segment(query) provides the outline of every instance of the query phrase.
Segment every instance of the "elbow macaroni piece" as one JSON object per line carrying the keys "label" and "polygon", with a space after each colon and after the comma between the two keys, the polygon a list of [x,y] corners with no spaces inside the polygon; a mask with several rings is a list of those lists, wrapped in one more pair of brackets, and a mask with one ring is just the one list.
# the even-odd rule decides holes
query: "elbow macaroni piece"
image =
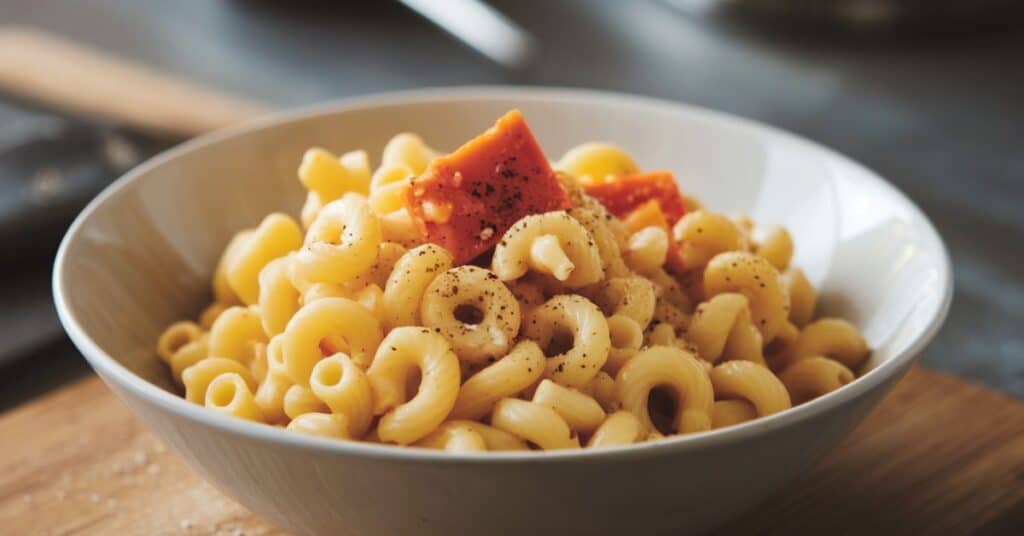
{"label": "elbow macaroni piece", "polygon": [[790,268],[781,274],[781,282],[790,297],[790,303],[789,320],[796,326],[801,328],[807,325],[813,317],[817,298],[816,291],[800,268]]}
{"label": "elbow macaroni piece", "polygon": [[634,319],[622,314],[616,314],[607,318],[610,342],[610,347],[608,359],[602,369],[614,374],[619,370],[624,363],[638,353],[643,343],[643,331]]}
{"label": "elbow macaroni piece", "polygon": [[210,356],[209,355],[208,334],[203,334],[203,336],[181,347],[173,354],[169,363],[173,380],[178,384],[182,384],[182,374],[185,369]]}
{"label": "elbow macaroni piece", "polygon": [[[440,433],[449,426],[457,426],[469,428],[480,436],[483,440],[488,451],[517,451],[530,450],[525,441],[510,433],[477,421],[467,420],[453,420],[442,424],[431,436]],[[430,435],[428,438],[424,438],[421,442],[429,441]]]}
{"label": "elbow macaroni piece", "polygon": [[275,373],[271,370],[257,388],[254,399],[267,423],[272,424],[279,424],[287,421],[288,417],[284,409],[285,396],[293,384],[284,374]]}
{"label": "elbow macaroni piece", "polygon": [[236,251],[226,261],[225,273],[227,281],[234,292],[245,305],[252,305],[258,301],[258,276],[263,267],[272,260],[286,255],[302,246],[303,237],[300,227],[293,219],[284,214],[274,213],[265,218],[251,236],[243,238]]}
{"label": "elbow macaroni piece", "polygon": [[355,194],[347,194],[340,199],[327,204],[322,208],[310,227],[302,247],[294,256],[292,262],[292,277],[300,282],[309,283],[321,282],[339,284],[352,279],[367,271],[375,263],[382,238],[379,222],[364,198]]}
{"label": "elbow macaroni piece", "polygon": [[210,357],[201,360],[195,364],[185,369],[182,373],[182,382],[185,388],[185,397],[188,401],[198,404],[203,404],[206,398],[208,387],[215,378],[223,374],[235,373],[245,380],[249,388],[255,388],[256,384],[248,368],[237,361],[219,357]]}
{"label": "elbow macaroni piece", "polygon": [[610,348],[610,338],[607,321],[599,308],[584,297],[577,295],[560,295],[551,299],[533,312],[523,331],[526,337],[537,342],[541,348],[549,347],[556,335],[572,334],[572,346],[567,350],[546,360],[546,376],[557,383],[570,387],[580,387],[591,381],[604,365],[607,360]]}
{"label": "elbow macaroni piece", "polygon": [[308,435],[327,438],[340,439],[351,439],[349,432],[350,426],[345,414],[332,414],[317,412],[312,412],[299,415],[288,423],[287,429],[293,431]]}
{"label": "elbow macaroni piece", "polygon": [[822,318],[809,324],[802,330],[788,353],[789,362],[797,361],[813,356],[821,356],[828,357],[842,364],[851,370],[856,370],[864,363],[870,352],[865,340],[856,327],[846,320],[835,318]]}
{"label": "elbow macaroni piece", "polygon": [[544,450],[580,448],[579,438],[572,433],[569,426],[559,414],[550,408],[531,402],[510,398],[501,399],[495,406],[491,415],[491,425],[531,443]]}
{"label": "elbow macaroni piece", "polygon": [[[459,361],[445,338],[425,328],[409,327],[401,327],[393,329],[382,342],[372,364],[366,374],[374,393],[374,414],[381,416],[376,430],[381,440],[406,445],[421,439],[438,427],[445,419],[454,407],[460,383]],[[409,397],[407,391],[407,379],[411,369],[418,369],[421,376],[419,388],[414,396]]]}
{"label": "elbow macaroni piece", "polygon": [[247,380],[237,373],[228,372],[219,375],[210,382],[205,395],[205,407],[226,415],[257,422],[264,422],[264,417],[260,409],[255,402]]}
{"label": "elbow macaroni piece", "polygon": [[721,293],[736,292],[743,294],[748,299],[750,311],[755,325],[761,333],[764,343],[770,343],[788,320],[789,298],[782,286],[777,270],[764,258],[750,253],[742,252],[727,252],[715,256],[708,264],[704,271],[703,280],[704,294],[709,298]]}
{"label": "elbow macaroni piece", "polygon": [[605,420],[605,412],[598,402],[593,398],[575,389],[565,387],[546,379],[540,382],[532,398],[534,404],[550,408],[556,412],[576,434],[590,434]]}
{"label": "elbow macaroni piece", "polygon": [[535,342],[527,340],[517,344],[510,353],[471,376],[462,385],[450,415],[451,419],[479,419],[488,414],[499,399],[512,396],[529,387],[539,380],[545,369],[545,357]]}
{"label": "elbow macaroni piece", "polygon": [[673,227],[673,236],[679,246],[680,252],[684,265],[688,268],[697,268],[706,265],[712,258],[721,253],[747,249],[744,233],[729,218],[721,214],[699,210],[684,215]]}
{"label": "elbow macaroni piece", "polygon": [[241,249],[255,233],[255,228],[236,233],[229,242],[221,256],[215,269],[212,279],[212,291],[214,302],[225,306],[240,304],[241,300],[236,294],[229,281],[227,275],[228,267]]}
{"label": "elbow macaroni piece", "polygon": [[785,228],[778,226],[773,226],[768,228],[763,239],[756,242],[754,252],[767,260],[778,270],[783,271],[788,267],[794,251],[794,245],[790,234]]}
{"label": "elbow macaroni piece", "polygon": [[602,205],[591,198],[592,204],[585,206],[577,206],[569,209],[568,213],[584,227],[593,239],[598,251],[605,277],[621,277],[629,274],[629,269],[626,265],[622,251],[626,246],[626,232],[619,220],[613,217]]}
{"label": "elbow macaroni piece", "polygon": [[301,415],[309,413],[327,413],[329,409],[309,388],[299,385],[292,384],[285,392],[283,400],[283,411],[289,419],[294,419]]}
{"label": "elbow macaroni piece", "polygon": [[749,421],[757,418],[757,411],[751,403],[745,400],[721,400],[715,402],[712,411],[712,428],[716,429],[734,425]]}
{"label": "elbow macaroni piece", "polygon": [[415,176],[423,173],[432,159],[439,155],[437,151],[427,146],[420,136],[412,133],[399,133],[391,138],[384,147],[382,157],[382,165],[405,165]]}
{"label": "elbow macaroni piece", "polygon": [[623,315],[634,320],[641,329],[646,328],[653,318],[656,304],[656,295],[653,283],[645,278],[637,276],[629,276],[609,279],[598,285],[590,294],[597,305],[608,315]]}
{"label": "elbow macaroni piece", "polygon": [[744,295],[736,293],[722,293],[699,305],[690,321],[686,334],[686,339],[695,345],[701,358],[713,363],[721,359],[728,360],[744,360],[766,365],[762,350],[762,338],[760,333],[752,323],[747,299]]}
{"label": "elbow macaroni piece", "polygon": [[614,378],[606,372],[600,371],[593,379],[580,389],[580,391],[594,398],[606,412],[612,412],[618,409],[618,403]]}
{"label": "elbow macaroni piece", "polygon": [[441,425],[428,435],[414,444],[414,446],[444,450],[450,452],[464,453],[469,452],[483,452],[489,450],[485,439],[473,426],[468,423],[473,421],[450,421]]}
{"label": "elbow macaroni piece", "polygon": [[625,260],[628,266],[636,272],[645,273],[655,270],[663,266],[667,257],[669,242],[668,236],[664,229],[656,226],[650,226],[642,229],[630,236],[625,256]]}
{"label": "elbow macaroni piece", "polygon": [[362,437],[369,428],[373,418],[373,395],[370,384],[364,372],[345,354],[337,353],[318,362],[313,369],[310,379],[310,387],[313,394],[327,405],[333,414],[344,414],[349,427],[348,437]]}
{"label": "elbow macaroni piece", "polygon": [[734,399],[745,399],[754,406],[759,417],[770,415],[789,408],[791,404],[788,392],[783,384],[767,367],[747,361],[728,361],[712,368],[709,374],[716,398],[721,400]]}
{"label": "elbow macaroni piece", "polygon": [[357,303],[345,298],[331,298],[319,299],[306,305],[297,312],[289,322],[282,339],[282,354],[287,374],[293,383],[303,386],[308,385],[310,375],[316,363],[324,357],[321,347],[321,342],[332,337],[340,337],[346,344],[348,352],[357,365],[368,367],[382,339],[380,322]]}
{"label": "elbow macaroni piece", "polygon": [[677,408],[672,420],[672,431],[683,434],[707,430],[711,428],[710,415],[714,399],[714,391],[704,367],[695,356],[678,348],[663,346],[654,346],[643,351],[626,363],[616,376],[616,390],[623,409],[632,413],[642,422],[647,430],[655,430],[648,407],[648,401],[652,390],[659,387],[667,388],[675,397]]}
{"label": "elbow macaroni piece", "polygon": [[[443,335],[451,344],[453,350],[462,359],[471,363],[480,363],[506,354],[520,328],[520,314],[518,304],[512,294],[495,274],[483,268],[470,265],[464,265],[446,271],[435,277],[425,290],[420,307],[420,316],[424,325]],[[475,312],[478,318],[464,320],[459,318],[461,312],[471,313]]]}
{"label": "elbow macaroni piece", "polygon": [[373,175],[369,197],[370,208],[378,215],[385,215],[404,208],[404,198],[411,181],[417,175],[408,166],[401,164],[383,164]]}
{"label": "elbow macaroni piece", "polygon": [[363,195],[367,195],[370,178],[369,160],[365,151],[353,151],[337,157],[323,148],[311,148],[305,152],[298,170],[299,181],[322,203],[328,203],[338,199],[347,193],[352,192]]}
{"label": "elbow macaroni piece", "polygon": [[608,416],[591,437],[587,444],[587,448],[597,448],[627,445],[639,442],[645,438],[647,434],[643,424],[638,418],[628,411],[618,411]]}
{"label": "elbow macaroni piece", "polygon": [[581,182],[586,184],[607,182],[621,176],[637,173],[639,169],[636,163],[627,152],[612,144],[600,142],[592,142],[582,144],[572,148],[562,156],[554,167],[576,178]]}
{"label": "elbow macaroni piece", "polygon": [[290,257],[281,257],[268,263],[259,274],[259,281],[258,303],[263,329],[266,335],[271,337],[283,332],[288,322],[299,308],[300,293],[293,285],[289,276]]}
{"label": "elbow macaroni piece", "polygon": [[179,321],[172,324],[164,330],[158,338],[156,347],[158,356],[166,363],[170,364],[174,354],[187,345],[201,338],[203,335],[202,329],[195,323],[190,321]]}
{"label": "elbow macaroni piece", "polygon": [[208,331],[219,316],[232,305],[230,305],[218,302],[214,302],[203,309],[198,318],[198,323],[201,328]]}
{"label": "elbow macaroni piece", "polygon": [[209,353],[213,356],[231,359],[246,365],[250,364],[255,356],[255,344],[266,343],[268,339],[262,325],[261,317],[258,311],[248,307],[234,306],[220,314],[210,330],[209,341]]}
{"label": "elbow macaroni piece", "polygon": [[602,261],[593,238],[583,225],[565,211],[554,211],[524,217],[512,225],[495,247],[492,263],[493,272],[503,281],[513,280],[523,276],[531,269],[553,276],[571,289],[599,282],[603,275]]}
{"label": "elbow macaroni piece", "polygon": [[398,243],[407,248],[411,248],[424,243],[419,230],[406,209],[403,208],[378,217],[383,241]]}
{"label": "elbow macaroni piece", "polygon": [[420,310],[424,294],[430,284],[438,275],[447,271],[453,264],[452,255],[445,249],[434,244],[424,244],[408,251],[397,260],[384,286],[383,311],[385,325],[390,328],[420,324]]}
{"label": "elbow macaroni piece", "polygon": [[852,371],[841,363],[825,357],[816,356],[799,360],[788,367],[779,374],[779,378],[785,386],[794,405],[798,405],[833,391],[853,381],[855,377]]}

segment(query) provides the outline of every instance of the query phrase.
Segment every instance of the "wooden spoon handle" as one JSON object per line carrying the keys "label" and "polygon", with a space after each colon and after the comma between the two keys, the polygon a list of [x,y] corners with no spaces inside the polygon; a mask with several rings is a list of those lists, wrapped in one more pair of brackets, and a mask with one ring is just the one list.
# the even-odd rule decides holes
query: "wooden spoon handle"
{"label": "wooden spoon handle", "polygon": [[202,87],[193,83],[159,73],[145,66],[135,64],[33,29],[0,26],[0,90],[21,98],[72,113],[128,125],[148,131],[186,137],[190,137],[249,119],[267,112],[269,108],[262,104]]}

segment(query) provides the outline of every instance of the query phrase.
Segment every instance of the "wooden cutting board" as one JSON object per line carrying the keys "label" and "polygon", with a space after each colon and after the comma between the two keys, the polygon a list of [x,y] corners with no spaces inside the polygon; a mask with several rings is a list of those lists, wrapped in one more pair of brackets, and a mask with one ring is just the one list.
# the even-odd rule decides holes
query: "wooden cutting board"
{"label": "wooden cutting board", "polygon": [[[1017,400],[942,374],[918,368],[911,371],[865,422],[809,475],[721,530],[720,534],[866,534],[870,533],[935,534],[1024,534],[1024,405]],[[0,534],[185,534],[258,535],[283,533],[204,483],[152,437],[96,378],[89,378],[0,415]]]}

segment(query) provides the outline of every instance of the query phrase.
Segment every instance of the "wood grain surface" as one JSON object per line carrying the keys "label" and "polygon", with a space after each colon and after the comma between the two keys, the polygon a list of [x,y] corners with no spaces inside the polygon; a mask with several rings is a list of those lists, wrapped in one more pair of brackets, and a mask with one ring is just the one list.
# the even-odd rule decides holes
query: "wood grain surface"
{"label": "wood grain surface", "polygon": [[[946,375],[915,368],[857,430],[812,473],[721,530],[721,534],[883,534],[1010,534],[1024,526],[1024,403]],[[150,435],[97,379],[91,377],[0,416],[0,532],[11,534],[185,534],[262,535],[283,533],[204,483]]]}

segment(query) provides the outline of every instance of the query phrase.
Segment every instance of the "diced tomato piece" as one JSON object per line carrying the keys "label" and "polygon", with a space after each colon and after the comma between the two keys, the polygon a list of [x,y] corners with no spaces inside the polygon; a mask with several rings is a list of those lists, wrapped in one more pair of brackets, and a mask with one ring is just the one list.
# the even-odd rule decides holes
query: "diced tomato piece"
{"label": "diced tomato piece", "polygon": [[597,199],[611,212],[620,218],[650,200],[657,200],[669,225],[673,224],[686,213],[686,208],[673,175],[667,171],[656,171],[620,177],[607,182],[584,185],[585,192]]}
{"label": "diced tomato piece", "polygon": [[446,248],[453,256],[456,264],[464,264],[495,245],[508,228],[521,218],[527,215],[569,208],[571,204],[566,192],[557,179],[546,158],[519,111],[513,109],[499,119],[493,127],[462,146],[451,154],[435,158],[422,175],[414,179],[406,194],[406,207],[426,240]]}
{"label": "diced tomato piece", "polygon": [[672,231],[657,199],[650,199],[622,217],[623,223],[632,234],[646,227],[654,226],[662,228],[666,233],[669,239],[665,268],[671,272],[681,272],[684,268],[684,263],[678,245],[673,238]]}

